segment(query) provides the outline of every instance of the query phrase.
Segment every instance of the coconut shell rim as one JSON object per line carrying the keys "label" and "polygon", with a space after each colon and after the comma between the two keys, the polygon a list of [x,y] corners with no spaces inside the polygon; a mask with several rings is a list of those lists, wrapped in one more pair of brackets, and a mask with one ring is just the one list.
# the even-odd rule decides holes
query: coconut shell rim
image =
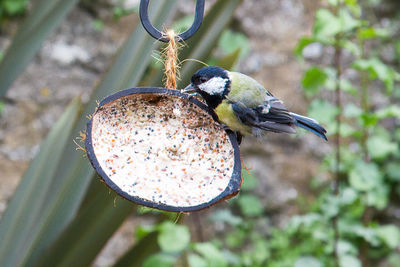
{"label": "coconut shell rim", "polygon": [[148,207],[163,210],[177,212],[188,212],[201,210],[209,207],[221,201],[226,200],[238,194],[242,183],[241,166],[240,152],[235,133],[228,129],[224,129],[234,150],[234,163],[232,175],[227,186],[224,191],[209,201],[199,205],[191,206],[185,206],[181,207],[158,203],[143,199],[139,197],[130,195],[117,186],[102,169],[96,157],[92,143],[92,125],[94,116],[97,112],[98,108],[120,98],[135,94],[151,94],[173,96],[189,101],[208,113],[216,121],[217,115],[206,105],[195,98],[189,96],[189,95],[176,90],[158,87],[136,87],[134,88],[126,89],[115,93],[106,97],[99,103],[98,107],[87,124],[85,146],[88,158],[92,166],[105,184],[120,196],[134,203]]}

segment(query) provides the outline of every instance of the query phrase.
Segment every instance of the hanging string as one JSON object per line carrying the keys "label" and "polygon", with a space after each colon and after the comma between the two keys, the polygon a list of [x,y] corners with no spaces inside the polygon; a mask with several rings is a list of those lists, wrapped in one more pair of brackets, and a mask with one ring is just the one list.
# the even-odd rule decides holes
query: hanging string
{"label": "hanging string", "polygon": [[165,85],[165,87],[171,89],[175,89],[177,88],[177,84],[176,80],[179,79],[179,71],[178,56],[179,44],[176,39],[177,39],[177,36],[173,30],[170,30],[166,31],[166,36],[169,40],[168,45],[164,51],[165,59],[164,61],[165,71],[164,73],[166,78]]}

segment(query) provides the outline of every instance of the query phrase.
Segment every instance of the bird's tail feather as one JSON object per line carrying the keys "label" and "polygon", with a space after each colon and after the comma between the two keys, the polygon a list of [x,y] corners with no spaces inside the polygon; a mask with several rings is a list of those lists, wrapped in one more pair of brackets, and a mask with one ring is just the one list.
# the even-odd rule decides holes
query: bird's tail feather
{"label": "bird's tail feather", "polygon": [[302,128],[307,130],[326,140],[327,142],[326,131],[316,120],[294,113],[290,113],[296,121],[295,120],[295,125]]}

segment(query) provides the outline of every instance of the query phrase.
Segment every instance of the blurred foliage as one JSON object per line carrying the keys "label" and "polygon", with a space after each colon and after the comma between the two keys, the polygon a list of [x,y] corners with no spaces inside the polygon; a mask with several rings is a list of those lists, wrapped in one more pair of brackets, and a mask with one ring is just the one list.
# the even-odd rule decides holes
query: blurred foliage
{"label": "blurred foliage", "polygon": [[25,13],[26,10],[28,5],[28,0],[1,0],[0,3],[0,21],[4,19],[4,18],[17,16]]}
{"label": "blurred foliage", "polygon": [[125,16],[126,16],[133,13],[138,13],[139,9],[139,6],[131,7],[126,7],[125,2],[127,1],[123,0],[119,0],[114,4],[113,11],[113,16],[115,20],[118,20]]}
{"label": "blurred foliage", "polygon": [[317,10],[312,35],[301,38],[294,52],[304,63],[306,50],[313,46],[321,46],[324,52],[331,51],[329,63],[315,63],[305,72],[302,83],[305,93],[311,100],[309,114],[324,124],[335,145],[335,149],[327,155],[320,169],[322,176],[331,175],[332,185],[321,181],[313,185],[316,192],[320,192],[305,214],[292,217],[287,227],[278,230],[280,243],[279,250],[287,251],[295,244],[285,258],[273,257],[277,262],[295,264],[305,260],[313,266],[379,266],[398,266],[400,238],[400,229],[395,216],[388,211],[389,207],[399,206],[399,181],[392,174],[399,172],[400,152],[399,145],[400,141],[398,128],[400,117],[399,99],[395,92],[399,90],[400,75],[397,71],[400,61],[394,61],[389,63],[383,59],[382,48],[389,47],[396,52],[397,43],[393,41],[399,33],[400,21],[393,16],[386,25],[380,23],[374,12],[379,3],[372,6],[360,1],[350,0],[329,0],[324,7]]}

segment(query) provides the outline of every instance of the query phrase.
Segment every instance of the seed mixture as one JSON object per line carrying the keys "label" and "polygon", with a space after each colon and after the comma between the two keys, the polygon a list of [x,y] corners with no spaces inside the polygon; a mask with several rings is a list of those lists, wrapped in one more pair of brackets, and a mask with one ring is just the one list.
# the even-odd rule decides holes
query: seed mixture
{"label": "seed mixture", "polygon": [[113,101],[99,108],[93,116],[92,133],[92,140],[94,152],[101,167],[111,180],[123,191],[131,195],[151,202],[180,207],[196,206],[207,202],[215,198],[227,188],[233,172],[234,158],[233,148],[225,131],[203,110],[191,103],[174,96],[147,94],[133,94]]}

